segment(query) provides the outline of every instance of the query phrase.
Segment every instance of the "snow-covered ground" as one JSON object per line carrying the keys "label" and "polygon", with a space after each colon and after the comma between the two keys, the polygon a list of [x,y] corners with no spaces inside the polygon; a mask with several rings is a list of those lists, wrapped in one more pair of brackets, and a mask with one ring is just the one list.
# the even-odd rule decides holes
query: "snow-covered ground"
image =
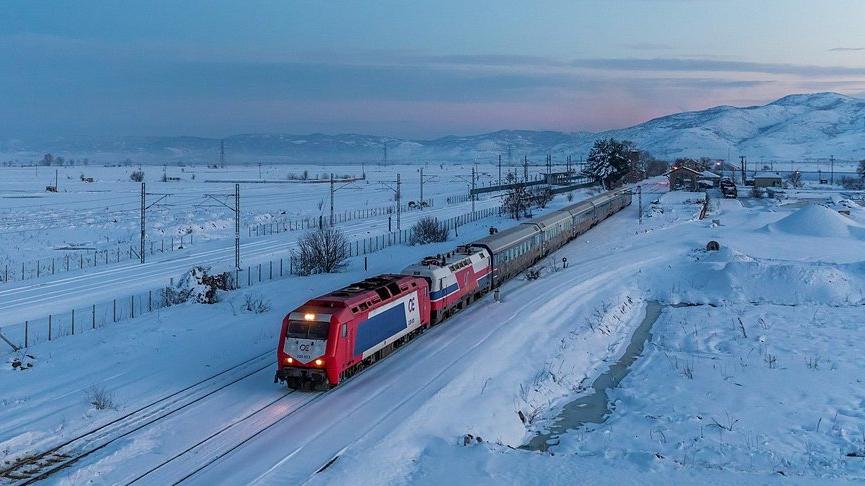
{"label": "snow-covered ground", "polygon": [[[739,200],[712,200],[709,218],[698,221],[699,198],[692,194],[664,193],[663,179],[645,185],[644,221],[638,225],[635,203],[554,254],[538,281],[514,280],[502,287],[502,303],[487,297],[358,376],[326,394],[291,392],[271,382],[274,345],[281,315],[310,297],[366,275],[355,261],[345,273],[279,281],[231,295],[215,306],[181,305],[135,321],[37,346],[20,359],[34,366],[21,371],[6,366],[0,376],[0,454],[8,459],[31,453],[113,419],[248,359],[253,361],[202,386],[203,399],[124,436],[46,480],[62,484],[169,483],[182,479],[193,484],[548,484],[584,482],[603,484],[822,484],[859,482],[865,478],[865,419],[862,388],[865,361],[859,358],[861,311],[865,298],[865,209],[839,201],[822,206],[768,202],[744,207]],[[559,421],[568,403],[590,392],[590,384],[624,353],[650,302],[658,302],[662,309],[644,349],[618,387],[608,391],[612,411],[603,423],[579,426],[562,433],[545,453],[520,448]],[[367,274],[395,271],[419,257],[454,244],[387,249]],[[241,310],[246,292],[255,292],[271,303],[273,310],[258,315]],[[485,221],[460,231],[461,240],[480,237],[489,223]],[[89,404],[104,390],[114,405],[102,410]],[[706,252],[709,240],[719,241],[721,251]],[[568,269],[554,263],[567,256]]]}
{"label": "snow-covered ground", "polygon": [[[36,276],[33,260],[57,258],[56,270],[65,269],[67,253],[78,257],[78,249],[83,249],[86,267],[94,250],[108,250],[110,261],[129,259],[129,248],[138,249],[140,233],[140,184],[129,179],[133,172],[143,170],[147,193],[147,240],[153,241],[157,250],[175,240],[176,246],[182,236],[187,247],[209,240],[230,240],[234,238],[234,216],[232,211],[206,195],[229,195],[216,198],[233,207],[234,182],[241,182],[242,235],[255,234],[255,224],[287,223],[330,216],[330,184],[297,180],[305,175],[311,180],[328,177],[331,172],[337,177],[367,177],[350,184],[336,183],[334,211],[337,218],[368,210],[393,207],[396,174],[400,174],[402,204],[420,200],[420,169],[424,171],[424,200],[431,200],[435,210],[449,207],[447,197],[466,195],[471,184],[472,165],[417,164],[413,165],[345,165],[341,166],[253,165],[212,168],[205,166],[143,166],[105,167],[101,166],[49,167],[0,167],[0,279],[19,280],[23,262],[28,280]],[[498,167],[479,163],[476,167],[476,187],[498,182]],[[543,167],[531,167],[530,178],[544,171]],[[59,192],[48,192],[45,187],[54,185],[56,175]],[[504,167],[503,178],[509,169],[522,175],[522,168]],[[45,263],[41,274],[50,273],[51,266]],[[79,258],[74,258],[70,266],[74,268]],[[378,213],[377,221],[388,220]],[[261,180],[274,182],[265,184],[253,182]],[[81,178],[92,178],[94,182],[86,182]]]}

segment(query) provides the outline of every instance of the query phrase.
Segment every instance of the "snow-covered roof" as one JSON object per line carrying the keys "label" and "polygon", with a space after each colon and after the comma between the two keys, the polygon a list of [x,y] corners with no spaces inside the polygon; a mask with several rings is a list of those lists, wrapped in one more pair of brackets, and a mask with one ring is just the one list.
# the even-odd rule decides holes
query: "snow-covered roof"
{"label": "snow-covered roof", "polygon": [[700,177],[711,178],[718,178],[721,176],[717,174],[707,170],[700,172]]}
{"label": "snow-covered roof", "polygon": [[782,178],[780,174],[771,172],[758,172],[754,174],[753,178],[775,178],[780,179]]}
{"label": "snow-covered roof", "polygon": [[698,175],[702,174],[701,173],[695,170],[688,167],[681,166],[679,167],[675,167],[667,171],[665,175],[669,175],[677,171],[684,170],[692,173]]}

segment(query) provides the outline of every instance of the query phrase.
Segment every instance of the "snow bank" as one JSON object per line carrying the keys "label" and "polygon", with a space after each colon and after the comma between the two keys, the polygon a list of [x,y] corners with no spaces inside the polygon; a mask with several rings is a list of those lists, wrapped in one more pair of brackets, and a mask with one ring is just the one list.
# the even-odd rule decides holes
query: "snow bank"
{"label": "snow bank", "polygon": [[865,239],[865,227],[856,223],[851,219],[833,210],[821,205],[812,204],[804,207],[777,222],[767,225],[764,230],[771,232],[803,236],[829,237],[844,238],[852,236],[861,239]]}
{"label": "snow bank", "polygon": [[646,276],[644,285],[653,290],[653,297],[664,303],[685,303],[718,304],[735,302],[770,303],[789,305],[812,303],[831,305],[851,305],[865,302],[865,263],[826,264],[759,258],[755,258],[730,248],[725,248],[722,241],[722,250],[713,252],[700,250],[692,252],[689,258],[668,266],[667,271],[660,275]]}

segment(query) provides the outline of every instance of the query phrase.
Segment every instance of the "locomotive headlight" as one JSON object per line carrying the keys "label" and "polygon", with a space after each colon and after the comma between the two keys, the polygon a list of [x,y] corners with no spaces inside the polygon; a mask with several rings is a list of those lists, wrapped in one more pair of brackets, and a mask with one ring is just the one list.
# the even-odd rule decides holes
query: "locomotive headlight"
{"label": "locomotive headlight", "polygon": [[294,360],[293,359],[292,357],[287,357],[285,361],[287,362],[285,363],[292,364]]}
{"label": "locomotive headlight", "polygon": [[315,361],[315,365],[318,366],[322,366],[324,363],[325,362],[321,359],[316,359]]}
{"label": "locomotive headlight", "polygon": [[315,320],[315,314],[311,313],[307,313],[304,315],[304,319],[307,321],[311,321]]}

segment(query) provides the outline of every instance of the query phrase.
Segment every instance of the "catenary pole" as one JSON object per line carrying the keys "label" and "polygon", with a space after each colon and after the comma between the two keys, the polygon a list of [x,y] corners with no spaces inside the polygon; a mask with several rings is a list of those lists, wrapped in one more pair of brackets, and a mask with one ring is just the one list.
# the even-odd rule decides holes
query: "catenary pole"
{"label": "catenary pole", "polygon": [[145,188],[145,184],[143,181],[141,184],[141,192],[140,215],[140,261],[143,265],[145,262],[145,216],[146,210],[145,203],[146,195]]}

